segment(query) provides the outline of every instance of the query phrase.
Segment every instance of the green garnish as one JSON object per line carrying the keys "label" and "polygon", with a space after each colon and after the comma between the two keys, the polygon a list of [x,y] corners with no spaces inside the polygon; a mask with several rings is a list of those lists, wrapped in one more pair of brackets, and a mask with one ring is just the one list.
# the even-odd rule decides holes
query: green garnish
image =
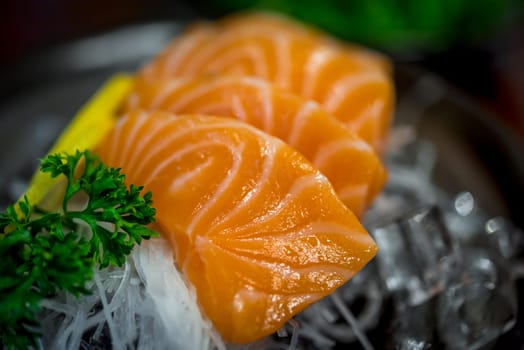
{"label": "green garnish", "polygon": [[[95,266],[102,268],[112,265],[122,266],[135,245],[141,243],[142,239],[148,239],[157,234],[145,226],[154,221],[155,210],[152,206],[151,191],[141,196],[142,187],[132,185],[127,188],[119,169],[107,167],[90,151],[77,152],[73,155],[61,154],[50,155],[41,161],[41,171],[49,173],[53,177],[64,175],[67,181],[61,209],[56,212],[43,212],[32,206],[26,198],[15,205],[8,207],[5,213],[0,214],[0,343],[10,349],[36,347],[39,335],[37,315],[41,310],[40,301],[53,296],[62,290],[77,296],[90,293],[85,284],[92,279]],[[72,210],[71,199],[82,193],[88,196],[87,204],[79,210]]]}

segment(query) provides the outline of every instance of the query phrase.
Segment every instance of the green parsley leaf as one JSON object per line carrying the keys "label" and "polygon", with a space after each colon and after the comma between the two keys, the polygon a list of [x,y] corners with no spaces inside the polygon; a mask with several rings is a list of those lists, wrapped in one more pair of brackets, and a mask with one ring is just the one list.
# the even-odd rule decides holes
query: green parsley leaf
{"label": "green parsley leaf", "polygon": [[[37,315],[41,311],[40,300],[54,296],[62,290],[77,296],[90,293],[85,286],[93,277],[94,267],[104,268],[110,265],[122,266],[135,245],[157,234],[145,226],[154,221],[155,210],[152,206],[152,192],[141,195],[143,187],[132,185],[126,186],[125,177],[118,169],[106,167],[91,151],[77,152],[73,155],[63,154],[50,155],[41,161],[41,171],[50,173],[52,177],[64,176],[67,181],[61,209],[57,212],[41,213],[25,198],[16,204],[18,209],[11,205],[0,217],[0,343],[9,349],[36,347],[39,335]],[[73,210],[72,200],[79,194],[87,195],[87,203],[81,210]]]}

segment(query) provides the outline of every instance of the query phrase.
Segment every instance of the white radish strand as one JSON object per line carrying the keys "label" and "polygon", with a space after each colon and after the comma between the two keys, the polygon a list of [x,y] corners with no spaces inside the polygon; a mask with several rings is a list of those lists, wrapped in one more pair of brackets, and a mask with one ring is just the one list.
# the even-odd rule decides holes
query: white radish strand
{"label": "white radish strand", "polygon": [[110,347],[114,349],[186,349],[189,343],[194,350],[209,350],[214,346],[219,349],[226,348],[218,335],[214,333],[209,322],[205,321],[199,311],[194,293],[189,290],[176,268],[169,245],[161,238],[144,243],[134,251],[122,268],[113,268],[95,271],[94,280],[87,286],[92,290],[92,294],[79,298],[66,294],[42,302],[44,312],[41,320],[44,336],[42,340],[42,349],[58,349],[62,350],[95,347]]}
{"label": "white radish strand", "polygon": [[172,335],[173,348],[183,348],[190,344],[196,349],[206,349],[212,347],[210,336],[212,329],[210,323],[204,320],[197,305],[195,294],[187,286],[184,280],[175,267],[172,251],[168,242],[162,239],[158,239],[143,243],[136,253],[145,277],[145,292],[151,296],[157,308],[157,313],[166,326],[168,333]]}
{"label": "white radish strand", "polygon": [[351,311],[349,309],[344,302],[337,291],[331,294],[331,298],[334,304],[337,308],[343,317],[346,322],[350,325],[352,329],[360,343],[365,350],[374,350],[374,348],[369,340],[365,334],[360,328],[358,322]]}

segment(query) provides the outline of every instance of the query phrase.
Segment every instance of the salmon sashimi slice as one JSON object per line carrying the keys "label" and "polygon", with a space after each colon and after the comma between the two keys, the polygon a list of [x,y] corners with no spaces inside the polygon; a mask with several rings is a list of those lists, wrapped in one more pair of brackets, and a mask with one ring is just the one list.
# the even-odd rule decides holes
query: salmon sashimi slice
{"label": "salmon sashimi slice", "polygon": [[130,111],[136,109],[163,110],[175,113],[200,113],[237,118],[281,139],[300,152],[320,170],[330,181],[342,200],[357,216],[361,216],[374,198],[381,191],[386,179],[386,172],[379,158],[370,146],[317,104],[280,89],[276,89],[264,80],[251,77],[211,76],[192,79],[173,79],[141,84],[132,91],[125,103],[125,110]]}
{"label": "salmon sashimi slice", "polygon": [[280,140],[236,119],[197,115],[177,116],[162,112],[150,113],[135,111],[122,118],[115,128],[99,146],[97,152],[105,163],[122,168],[128,182],[143,184],[146,190],[151,190],[157,213],[157,224],[174,249],[177,265],[195,289],[200,308],[227,342],[244,343],[256,340],[276,331],[295,314],[332,292],[347,281],[376,254],[376,245],[355,216],[339,199],[328,180],[299,153]]}
{"label": "salmon sashimi slice", "polygon": [[202,24],[194,26],[174,40],[158,57],[144,67],[137,75],[137,82],[167,79],[175,77],[192,77],[203,74],[213,74],[220,73],[256,76],[267,80],[279,87],[316,101],[358,134],[378,151],[382,152],[390,125],[393,111],[394,90],[391,76],[381,66],[362,59],[363,54],[353,54],[357,50],[342,49],[341,46],[325,44],[316,36],[298,35],[284,31],[244,30],[233,25],[229,28],[225,25]]}
{"label": "salmon sashimi slice", "polygon": [[344,41],[338,40],[332,36],[318,29],[284,15],[278,13],[260,12],[242,12],[230,15],[219,20],[218,24],[229,29],[238,30],[244,32],[248,31],[255,32],[263,32],[267,33],[272,32],[276,35],[281,35],[283,34],[305,37],[311,40],[318,40],[318,44],[335,46],[339,49],[344,50],[349,54],[360,60],[363,65],[373,65],[377,68],[382,69],[388,73],[392,74],[392,66],[390,60],[383,55],[377,52],[362,46]]}

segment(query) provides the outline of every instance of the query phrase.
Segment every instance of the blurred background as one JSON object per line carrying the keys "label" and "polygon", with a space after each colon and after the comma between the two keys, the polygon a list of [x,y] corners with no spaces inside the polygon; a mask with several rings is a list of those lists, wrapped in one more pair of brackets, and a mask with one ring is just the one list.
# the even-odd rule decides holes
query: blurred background
{"label": "blurred background", "polygon": [[[387,54],[395,63],[398,102],[397,119],[415,123],[413,116],[421,118],[417,131],[432,144],[417,141],[396,161],[421,168],[426,175],[411,171],[413,179],[402,174],[399,179],[407,181],[402,191],[417,190],[417,181],[430,179],[454,196],[459,192],[458,203],[471,191],[480,208],[492,215],[508,218],[520,228],[524,228],[524,81],[524,0],[368,0],[364,1],[310,0],[189,0],[185,1],[173,0],[3,0],[0,4],[0,174],[0,207],[13,202],[24,189],[36,166],[36,157],[42,155],[81,105],[116,71],[133,69],[156,53],[191,20],[204,18],[213,19],[238,10],[253,9],[274,10],[300,19],[342,38],[368,46]],[[520,302],[514,331],[506,334],[497,348],[523,350],[524,337],[524,302]],[[469,219],[461,216],[457,222],[461,228],[483,229],[484,221],[473,211]],[[524,296],[524,279],[520,278],[516,295]],[[420,197],[424,202],[429,198],[425,191]],[[473,311],[484,310],[471,303]],[[488,310],[496,310],[490,300]],[[519,230],[515,237],[523,237]]]}
{"label": "blurred background", "polygon": [[514,129],[524,138],[524,0],[369,0],[365,1],[317,0],[284,1],[270,0],[218,0],[212,1],[146,0],[73,0],[3,0],[0,9],[0,71],[2,80],[0,97],[12,94],[24,85],[12,75],[23,62],[36,54],[74,39],[86,37],[131,24],[163,20],[185,21],[200,17],[215,18],[234,11],[250,8],[275,10],[286,13],[320,27],[339,37],[367,45],[387,53],[398,62],[414,62],[439,75],[493,113],[500,121]]}

